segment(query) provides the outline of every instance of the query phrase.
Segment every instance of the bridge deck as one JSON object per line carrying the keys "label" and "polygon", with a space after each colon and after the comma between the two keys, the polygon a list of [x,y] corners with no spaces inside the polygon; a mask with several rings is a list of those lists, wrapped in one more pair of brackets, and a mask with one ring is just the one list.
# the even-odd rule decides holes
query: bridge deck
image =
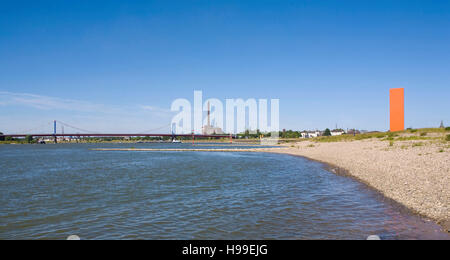
{"label": "bridge deck", "polygon": [[190,137],[194,136],[196,138],[230,138],[230,135],[203,135],[181,134],[82,134],[76,133],[78,134],[21,134],[3,135],[0,137],[4,137],[19,138],[28,136],[39,137]]}

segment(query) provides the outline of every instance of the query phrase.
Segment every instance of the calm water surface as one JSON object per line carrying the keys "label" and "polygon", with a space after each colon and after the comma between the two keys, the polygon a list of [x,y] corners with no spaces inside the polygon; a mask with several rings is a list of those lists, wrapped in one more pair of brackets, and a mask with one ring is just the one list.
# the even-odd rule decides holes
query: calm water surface
{"label": "calm water surface", "polygon": [[84,239],[349,239],[365,239],[368,235],[377,234],[384,239],[449,239],[448,235],[439,231],[439,227],[433,223],[425,221],[385,200],[379,195],[352,179],[335,175],[324,169],[322,164],[301,158],[285,155],[245,153],[169,152],[102,152],[88,150],[92,148],[173,148],[177,147],[190,148],[189,144],[61,144],[57,145],[0,145],[0,239],[64,239],[73,233]]}

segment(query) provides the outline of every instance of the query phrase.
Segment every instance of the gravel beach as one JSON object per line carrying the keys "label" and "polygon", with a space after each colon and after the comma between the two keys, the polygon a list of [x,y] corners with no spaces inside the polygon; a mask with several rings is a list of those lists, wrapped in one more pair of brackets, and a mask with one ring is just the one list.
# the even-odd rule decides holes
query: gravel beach
{"label": "gravel beach", "polygon": [[450,228],[450,151],[448,144],[437,142],[426,143],[414,141],[397,142],[392,146],[385,141],[371,139],[367,140],[346,142],[334,142],[326,143],[305,141],[286,145],[280,149],[263,149],[264,151],[302,156],[345,169],[348,174],[381,192],[387,197],[400,203],[417,213],[440,223],[447,232]]}

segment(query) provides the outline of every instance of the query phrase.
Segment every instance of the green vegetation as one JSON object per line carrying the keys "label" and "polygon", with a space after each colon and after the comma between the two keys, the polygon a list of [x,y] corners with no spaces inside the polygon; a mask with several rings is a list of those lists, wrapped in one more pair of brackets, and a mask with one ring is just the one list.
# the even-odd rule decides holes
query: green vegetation
{"label": "green vegetation", "polygon": [[389,146],[392,146],[390,147],[394,146],[394,141],[390,141]]}
{"label": "green vegetation", "polygon": [[33,136],[29,135],[28,136],[27,135],[25,139],[26,143],[30,144],[33,143],[34,143],[34,139]]}
{"label": "green vegetation", "polygon": [[289,131],[284,131],[280,132],[279,136],[281,137],[279,138],[288,139],[297,139],[301,137],[301,132],[299,131],[287,130]]}
{"label": "green vegetation", "polygon": [[439,153],[443,153],[444,151],[442,148],[440,151],[439,149]]}
{"label": "green vegetation", "polygon": [[[109,142],[107,143],[114,142],[142,142],[161,141],[167,141],[171,139],[171,137],[162,137],[164,138],[156,137],[133,137],[129,138],[121,137],[84,137],[84,138],[76,140],[72,140],[72,142],[92,143],[96,143]],[[177,140],[186,140],[191,139],[191,137],[177,137]]]}
{"label": "green vegetation", "polygon": [[[322,136],[316,138],[295,140],[300,138],[303,131],[297,131],[287,130],[279,132],[279,135],[283,142],[298,141],[308,140],[316,142],[346,142],[362,140],[376,138],[382,141],[422,141],[443,140],[439,134],[443,134],[446,133],[446,129],[438,128],[425,128],[423,129],[409,129],[404,131],[394,132],[374,132],[352,135],[354,134],[345,134],[338,136],[331,136],[331,130],[327,128],[324,132]],[[252,138],[258,138],[259,136],[255,134],[251,134],[247,132],[237,135],[241,138],[243,137]],[[262,134],[265,136],[270,136],[267,134]],[[287,139],[293,139],[291,140],[285,140]]]}
{"label": "green vegetation", "polygon": [[349,141],[362,140],[374,138],[380,138],[378,139],[384,138],[388,136],[388,133],[377,132],[373,132],[373,133],[360,134],[354,135],[345,134],[338,136],[324,136],[313,139],[314,141],[319,142],[342,142]]}
{"label": "green vegetation", "polygon": [[418,132],[422,132],[435,133],[444,133],[445,131],[445,129],[439,128],[424,128],[422,129],[418,129]]}
{"label": "green vegetation", "polygon": [[450,127],[446,127],[445,130],[446,131],[450,131]]}
{"label": "green vegetation", "polygon": [[25,138],[20,138],[4,137],[4,139],[0,139],[1,141],[0,143],[3,144],[21,144],[36,143],[36,141],[30,136],[29,138],[28,136]]}
{"label": "green vegetation", "polygon": [[417,142],[419,143],[415,143],[414,142],[413,147],[418,147],[423,146],[423,143],[421,142]]}
{"label": "green vegetation", "polygon": [[[261,136],[266,137],[270,137],[271,135],[271,133],[263,133],[258,129],[257,128],[256,132],[251,133],[249,132],[251,131],[247,130],[243,133],[237,134],[238,138],[253,139],[259,139],[260,137]],[[280,135],[281,137],[281,134]]]}
{"label": "green vegetation", "polygon": [[428,133],[426,134],[433,133],[445,133],[446,129],[440,128],[424,128],[420,129],[410,129],[405,131],[395,132],[400,134],[405,133],[418,133],[420,135],[422,133]]}
{"label": "green vegetation", "polygon": [[434,138],[430,137],[416,136],[401,136],[399,137],[394,140],[401,141],[408,141],[425,140],[431,140]]}
{"label": "green vegetation", "polygon": [[390,138],[399,136],[399,134],[397,133],[390,132],[386,135],[389,137],[390,137]]}
{"label": "green vegetation", "polygon": [[2,135],[4,135],[1,131],[0,134],[0,141],[5,141],[5,137]]}
{"label": "green vegetation", "polygon": [[[390,142],[390,145],[393,146],[393,142],[402,141],[444,141],[442,142],[450,141],[450,135],[442,137],[445,132],[445,129],[431,128],[425,129],[414,129],[398,132],[377,132],[361,134],[353,135],[329,136],[324,136],[313,139],[313,141],[320,142],[345,142],[362,140],[375,138]],[[434,132],[434,135],[429,134]],[[415,133],[413,135],[410,133]],[[415,146],[420,146],[420,144],[418,145]]]}

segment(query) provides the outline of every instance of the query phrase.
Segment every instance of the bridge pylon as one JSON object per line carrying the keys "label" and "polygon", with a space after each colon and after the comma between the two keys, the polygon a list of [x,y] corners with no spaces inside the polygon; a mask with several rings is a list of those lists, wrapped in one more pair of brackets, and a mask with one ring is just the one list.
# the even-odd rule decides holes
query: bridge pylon
{"label": "bridge pylon", "polygon": [[58,121],[54,120],[54,129],[53,133],[54,139],[55,144],[57,144],[58,140],[57,139],[56,133],[57,135],[57,122]]}

